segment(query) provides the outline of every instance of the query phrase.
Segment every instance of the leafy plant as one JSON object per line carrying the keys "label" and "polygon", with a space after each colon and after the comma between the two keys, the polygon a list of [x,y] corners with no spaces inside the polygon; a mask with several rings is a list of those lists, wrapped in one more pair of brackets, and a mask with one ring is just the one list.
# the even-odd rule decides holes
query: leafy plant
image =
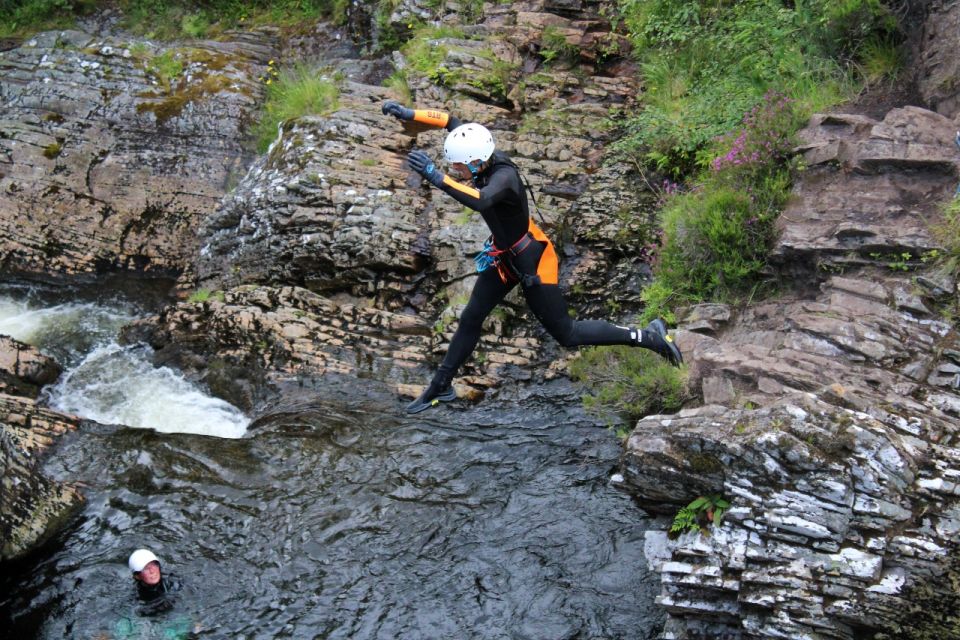
{"label": "leafy plant", "polygon": [[172,50],[168,50],[158,55],[146,58],[144,61],[145,70],[155,78],[160,86],[166,91],[170,91],[173,80],[179,76],[183,71],[184,67],[176,52]]}
{"label": "leafy plant", "polygon": [[932,259],[936,261],[937,267],[952,275],[955,280],[960,277],[960,195],[953,198],[944,208],[941,220],[933,226],[933,232],[937,241],[941,243],[942,249],[933,254],[931,251],[927,253],[927,260]]}
{"label": "leafy plant", "polygon": [[676,306],[711,299],[733,299],[753,290],[762,277],[774,235],[776,218],[789,196],[794,168],[791,155],[799,119],[796,103],[780,94],[769,92],[760,104],[750,109],[743,117],[739,128],[714,140],[703,152],[705,168],[698,175],[698,182],[691,188],[666,194],[660,214],[662,230],[659,249],[653,255],[655,280],[642,294],[646,307],[642,318],[671,317]]}
{"label": "leafy plant", "polygon": [[909,252],[897,252],[887,253],[873,252],[869,255],[873,259],[884,263],[887,268],[896,271],[910,271],[915,265],[913,255]]}
{"label": "leafy plant", "polygon": [[189,37],[196,38],[200,38],[206,36],[208,31],[210,30],[211,24],[206,14],[202,11],[197,13],[185,15],[181,20],[180,25],[180,29],[183,34]]}
{"label": "leafy plant", "polygon": [[463,69],[459,64],[448,67],[445,63],[451,50],[457,46],[456,40],[462,40],[467,37],[462,30],[445,26],[439,27],[423,27],[404,45],[402,50],[411,68],[417,72],[427,77],[431,82],[448,87],[453,87],[466,85],[477,88],[497,99],[505,99],[512,75],[516,70],[516,65],[497,57],[491,49],[469,49],[472,55],[489,61],[489,68],[479,72]]}
{"label": "leafy plant", "polygon": [[543,59],[545,63],[560,62],[571,63],[576,61],[579,56],[579,51],[577,47],[569,43],[564,35],[555,26],[549,25],[543,31],[541,35],[539,54]]}
{"label": "leafy plant", "polygon": [[709,535],[708,525],[719,526],[725,513],[730,507],[730,502],[718,494],[712,494],[698,497],[689,504],[679,510],[673,521],[669,530],[669,537],[674,538],[687,531],[696,531],[704,535]]}
{"label": "leafy plant", "polygon": [[895,19],[879,0],[812,0],[801,4],[779,0],[744,0],[736,2],[704,2],[700,0],[621,0],[619,6],[637,57],[641,62],[645,89],[643,108],[628,120],[617,150],[640,160],[675,178],[687,176],[697,168],[698,153],[717,136],[734,128],[740,115],[756,104],[769,89],[778,90],[800,102],[806,112],[832,105],[853,93],[852,65],[862,57],[886,68],[891,61],[881,61],[880,42],[899,43]]}
{"label": "leafy plant", "polygon": [[210,300],[214,300],[222,303],[225,299],[225,295],[223,291],[212,291],[205,289],[199,289],[194,292],[187,298],[187,302],[196,303],[206,302]]}

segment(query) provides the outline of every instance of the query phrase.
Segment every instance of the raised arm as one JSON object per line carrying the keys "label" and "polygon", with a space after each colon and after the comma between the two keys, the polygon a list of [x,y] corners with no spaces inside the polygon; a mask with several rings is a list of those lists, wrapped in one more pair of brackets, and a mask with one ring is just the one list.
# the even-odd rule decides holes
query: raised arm
{"label": "raised arm", "polygon": [[411,121],[420,123],[431,127],[440,128],[444,128],[450,131],[461,125],[460,119],[445,112],[431,109],[413,109],[404,106],[395,101],[386,101],[381,108],[384,115],[391,115],[402,121]]}

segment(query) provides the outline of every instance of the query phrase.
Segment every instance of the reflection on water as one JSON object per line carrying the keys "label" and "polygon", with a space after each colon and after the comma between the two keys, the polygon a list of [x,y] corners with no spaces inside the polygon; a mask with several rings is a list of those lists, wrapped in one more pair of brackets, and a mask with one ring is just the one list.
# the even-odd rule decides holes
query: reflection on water
{"label": "reflection on water", "polygon": [[[19,638],[107,637],[134,605],[125,562],[133,548],[150,547],[182,578],[188,589],[174,613],[201,624],[203,638],[584,638],[654,638],[662,625],[654,604],[657,580],[647,572],[642,550],[647,521],[629,498],[608,484],[620,447],[608,431],[588,423],[577,410],[531,401],[523,407],[445,407],[428,416],[406,417],[397,398],[375,392],[373,381],[354,383],[350,402],[309,400],[256,429],[252,438],[230,440],[112,428],[85,429],[64,442],[50,468],[52,475],[86,482],[88,502],[73,527],[27,565],[0,581],[0,625]],[[166,619],[160,618],[153,633],[160,634]]]}
{"label": "reflection on water", "polygon": [[115,423],[167,432],[195,433],[230,438],[242,437],[249,421],[239,410],[223,401],[210,396],[170,368],[154,368],[150,360],[150,348],[144,345],[122,347],[116,340],[119,329],[142,313],[131,301],[119,299],[112,300],[52,302],[52,293],[36,287],[20,286],[0,290],[0,332],[37,347],[44,353],[55,358],[66,369],[57,383],[45,389],[41,399],[54,409],[105,423]]}

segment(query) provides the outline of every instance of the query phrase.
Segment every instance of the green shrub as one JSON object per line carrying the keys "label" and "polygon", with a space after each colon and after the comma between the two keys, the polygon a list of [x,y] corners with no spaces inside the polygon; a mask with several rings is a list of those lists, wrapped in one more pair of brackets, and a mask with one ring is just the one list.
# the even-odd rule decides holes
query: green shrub
{"label": "green shrub", "polygon": [[688,191],[669,196],[660,212],[662,229],[661,245],[654,258],[655,281],[642,293],[646,304],[643,319],[658,317],[672,318],[672,308],[709,299],[731,299],[755,286],[762,276],[774,237],[776,219],[789,196],[794,168],[791,155],[800,118],[796,104],[784,96],[771,92],[744,116],[739,129],[714,141],[706,151],[714,157],[702,163],[708,167],[699,174],[699,183]]}
{"label": "green shrub", "polygon": [[942,246],[942,251],[936,251],[937,267],[948,272],[956,282],[960,277],[960,196],[956,196],[944,207],[942,219],[933,226],[933,232],[936,239]]}
{"label": "green shrub", "polygon": [[263,24],[270,24],[292,27],[323,18],[329,18],[341,23],[345,21],[347,0],[206,0],[200,5],[182,0],[119,0],[119,5],[123,13],[125,26],[135,33],[146,35],[151,38],[172,39],[186,36],[196,38],[217,36],[226,30],[251,27]]}
{"label": "green shrub", "polygon": [[647,162],[673,178],[690,175],[697,167],[698,154],[713,138],[735,127],[740,115],[759,102],[767,91],[774,88],[796,100],[809,112],[833,104],[852,93],[849,64],[859,58],[869,43],[897,39],[895,20],[878,0],[815,0],[801,4],[779,0],[742,0],[738,2],[709,2],[698,0],[621,0],[620,7],[642,69],[645,90],[643,108],[629,120],[616,150]]}
{"label": "green shrub", "polygon": [[310,114],[323,115],[331,112],[338,107],[339,90],[335,82],[322,75],[313,69],[301,66],[290,70],[279,72],[276,78],[268,78],[265,104],[262,109],[259,120],[255,127],[255,138],[258,151],[265,152],[277,135],[278,125],[286,120]]}
{"label": "green shrub", "polygon": [[445,75],[453,72],[442,65],[450,49],[442,42],[446,39],[462,39],[466,37],[462,30],[449,27],[425,27],[418,30],[414,35],[402,48],[402,52],[413,69],[437,83],[442,83]]}
{"label": "green shrub", "polygon": [[589,409],[596,411],[613,422],[615,417],[623,418],[631,423],[646,415],[675,412],[688,398],[684,371],[672,366],[659,356],[648,350],[629,347],[595,347],[582,350],[570,363],[570,374],[572,378],[585,384],[590,392],[584,396],[584,405]]}
{"label": "green shrub", "polygon": [[560,62],[569,64],[575,62],[579,57],[579,49],[575,46],[570,44],[562,33],[554,26],[550,25],[545,28],[541,35],[539,54],[543,59],[545,63]]}
{"label": "green shrub", "polygon": [[490,69],[480,72],[470,71],[459,66],[447,67],[444,63],[453,44],[448,41],[466,39],[465,33],[459,29],[444,26],[420,28],[403,47],[402,51],[412,69],[425,76],[433,83],[451,88],[459,85],[466,84],[480,89],[498,99],[505,99],[512,75],[516,70],[516,65],[498,58],[491,49],[480,50],[470,49],[472,54],[490,61]]}
{"label": "green shrub", "polygon": [[184,35],[194,38],[200,38],[205,37],[210,29],[211,24],[208,18],[204,12],[200,12],[192,14],[186,15],[181,19],[180,30]]}
{"label": "green shrub", "polygon": [[18,34],[22,35],[48,29],[68,28],[74,24],[76,17],[90,12],[96,5],[95,0],[0,0],[0,38]]}
{"label": "green shrub", "polygon": [[172,83],[183,72],[184,66],[176,52],[169,50],[159,55],[146,58],[143,63],[146,71],[153,76],[165,91],[171,91]]}

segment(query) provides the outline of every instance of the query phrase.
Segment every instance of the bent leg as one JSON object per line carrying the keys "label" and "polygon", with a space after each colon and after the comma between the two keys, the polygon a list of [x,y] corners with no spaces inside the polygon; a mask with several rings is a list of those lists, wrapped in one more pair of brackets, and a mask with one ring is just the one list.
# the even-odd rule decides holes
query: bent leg
{"label": "bent leg", "polygon": [[539,285],[524,289],[528,304],[551,335],[562,345],[567,348],[585,345],[622,345],[637,346],[651,350],[667,360],[676,367],[684,361],[681,352],[667,333],[665,323],[658,318],[642,330],[615,325],[606,321],[596,320],[574,320],[569,317],[565,300],[557,285]]}

